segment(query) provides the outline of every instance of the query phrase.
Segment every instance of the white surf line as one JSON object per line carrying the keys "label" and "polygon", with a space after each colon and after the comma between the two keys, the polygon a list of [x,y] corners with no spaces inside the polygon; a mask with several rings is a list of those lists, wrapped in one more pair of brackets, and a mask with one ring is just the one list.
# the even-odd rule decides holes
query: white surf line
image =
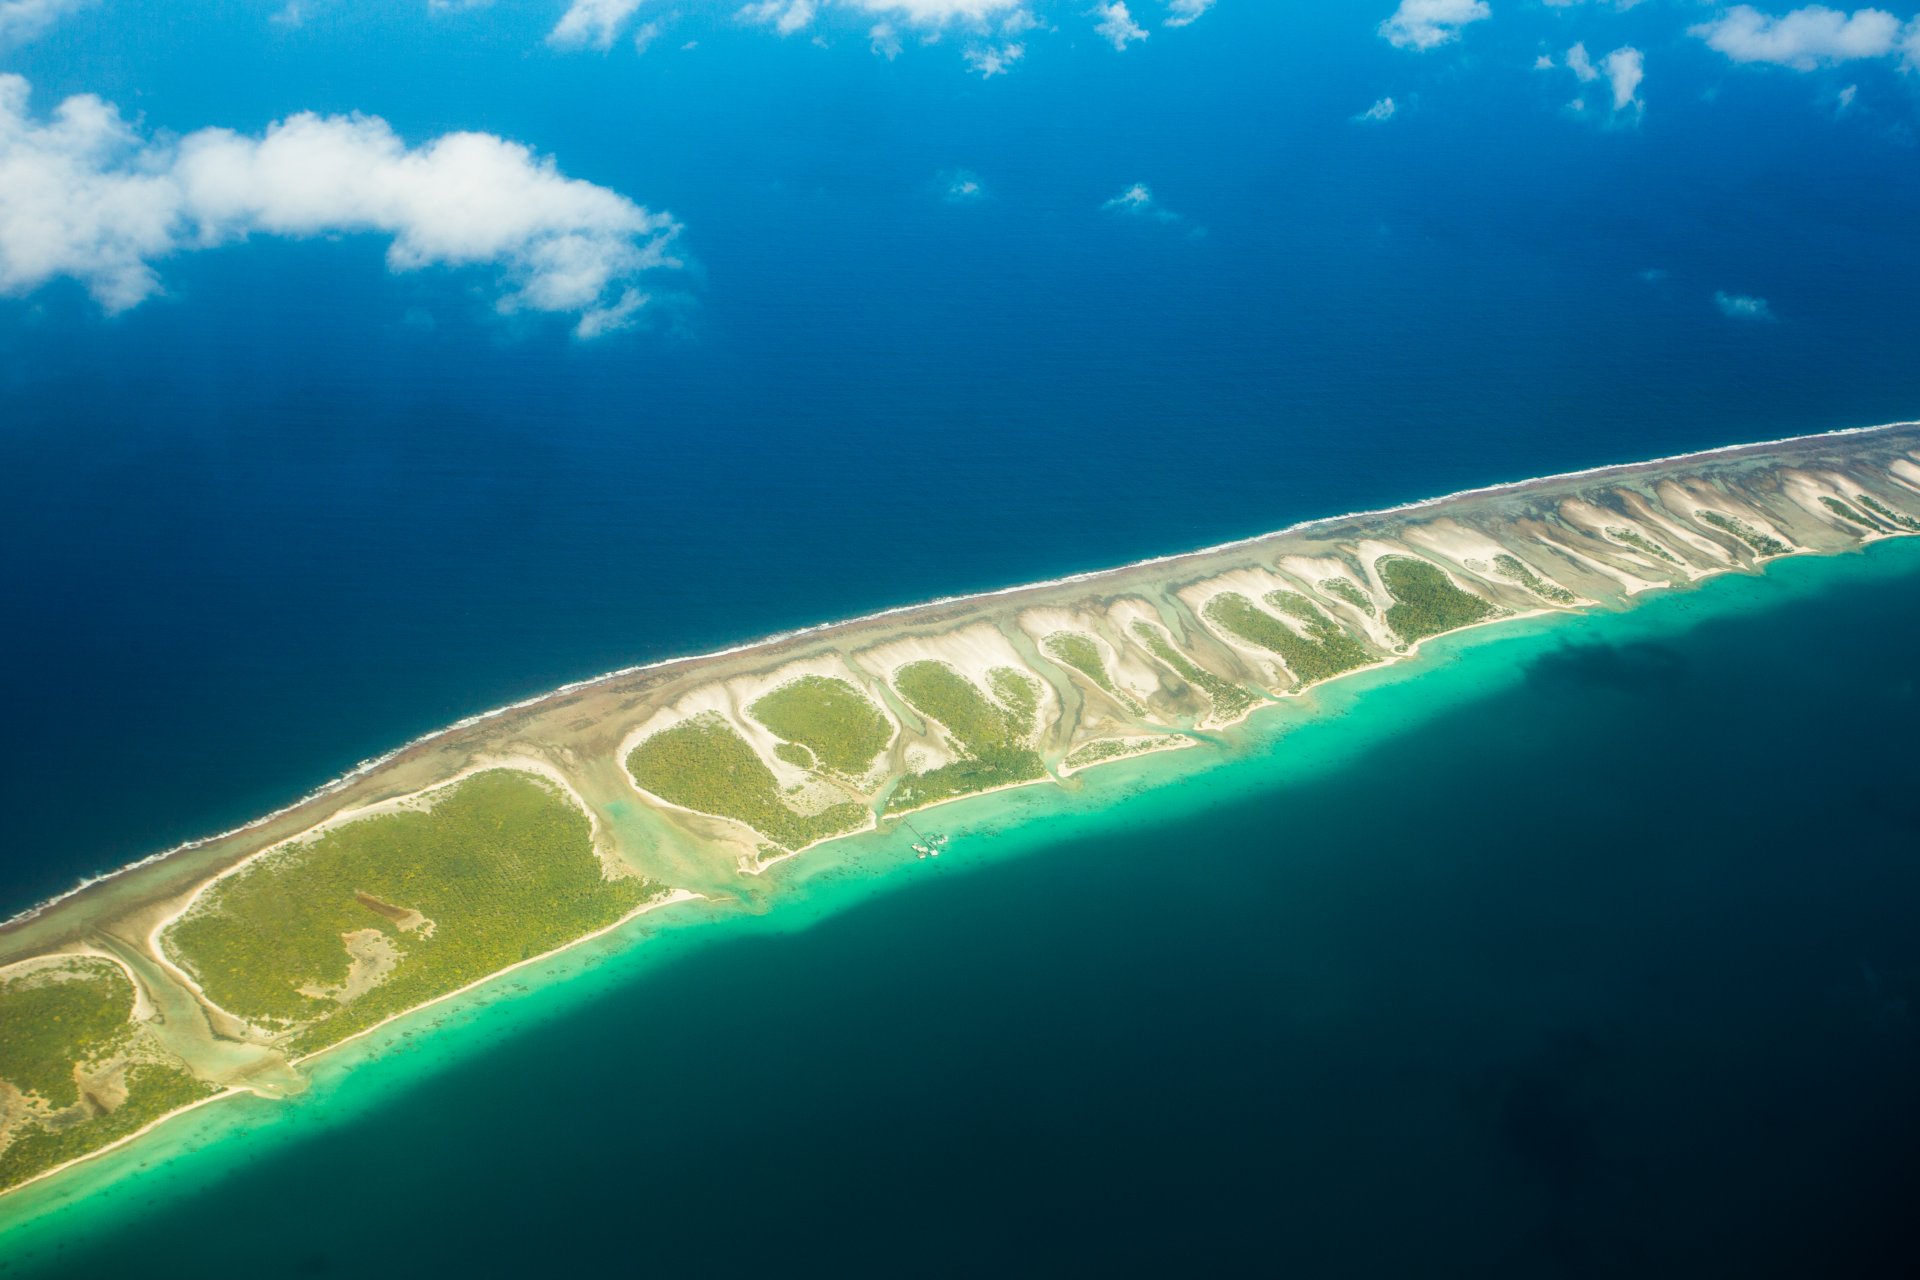
{"label": "white surf line", "polygon": [[1324,526],[1423,510],[1465,499],[1514,491],[1534,486],[1796,444],[1912,428],[1920,422],[1899,421],[1691,451],[1638,462],[1614,463],[1544,476],[1471,488],[1399,505],[1304,520],[1276,530],[1197,549],[1139,560],[1118,566],[980,592],[944,596],[840,620],[813,624],[720,649],[620,668],[563,685],[502,706],[474,714],[421,735],[381,755],[373,757],[279,809],[228,830],[187,841],[113,869],[87,877],[73,887],[0,922],[0,930],[32,920],[50,908],[95,886],[175,855],[242,835],[345,787],[414,748],[493,719],[601,683],[661,669],[738,655],[838,628],[854,626],[925,609],[1095,581],[1141,568],[1216,554]]}

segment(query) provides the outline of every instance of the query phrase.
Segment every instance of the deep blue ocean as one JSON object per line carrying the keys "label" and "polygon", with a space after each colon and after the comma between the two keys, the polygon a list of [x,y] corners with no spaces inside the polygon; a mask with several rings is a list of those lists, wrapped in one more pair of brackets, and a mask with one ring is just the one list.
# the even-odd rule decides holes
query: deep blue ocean
{"label": "deep blue ocean", "polygon": [[8,1233],[0,1275],[199,1277],[232,1259],[266,1258],[287,1275],[434,1274],[1273,1274],[1372,1277],[1874,1277],[1912,1274],[1920,1164],[1920,851],[1912,837],[1920,546],[1904,541],[1858,559],[1777,563],[1766,580],[1722,579],[1631,613],[1490,631],[1324,700],[1239,756],[1168,784],[1155,760],[1118,768],[1077,811],[1020,791],[947,810],[952,858],[798,874],[797,905],[605,948],[472,1014],[393,1034],[366,1060],[323,1067],[313,1096],[290,1103],[222,1103],[152,1149],[109,1157],[107,1189],[61,1208],[38,1188],[8,1211],[52,1202],[57,1216]]}
{"label": "deep blue ocean", "polygon": [[[104,2],[0,56],[33,83],[35,110],[92,91],[158,131],[261,127],[299,110],[377,113],[413,142],[455,128],[499,132],[684,223],[682,254],[638,331],[582,343],[559,321],[495,316],[485,273],[388,273],[374,238],[255,241],[160,262],[167,295],[108,318],[71,281],[0,301],[0,658],[8,721],[0,773],[0,915],[27,907],[88,874],[255,816],[424,731],[567,680],[893,605],[1092,569],[1496,481],[1920,414],[1920,197],[1912,78],[1876,64],[1809,73],[1733,66],[1684,32],[1692,6],[1496,6],[1453,47],[1416,56],[1377,38],[1388,2],[1236,0],[1116,55],[1070,6],[1006,77],[968,76],[955,39],[881,60],[846,26],[819,48],[693,5],[647,53],[559,55],[540,44],[560,5],[309,4],[303,26],[268,22],[278,4]],[[740,1273],[832,1264],[852,1274],[1285,1270],[1303,1276],[1879,1275],[1913,1257],[1920,1125],[1913,647],[1920,583],[1842,568],[1780,603],[1631,636],[1579,630],[1516,651],[1505,681],[1429,715],[1373,690],[1349,714],[1408,723],[1309,779],[1243,762],[1217,800],[1202,775],[1091,834],[1069,822],[1026,854],[893,891],[794,933],[773,926],[695,947],[299,1140],[135,1186],[156,1208],[33,1247],[57,1275],[191,1275],[265,1255],[296,1276],[395,1266],[420,1274]],[[1646,51],[1638,123],[1574,119],[1569,75],[1530,67],[1577,41]],[[1136,182],[1149,184],[1164,218],[1102,207]],[[1766,298],[1770,320],[1723,315],[1715,293]],[[1351,119],[1387,94],[1400,108],[1383,126]]]}
{"label": "deep blue ocean", "polygon": [[[1839,121],[1815,99],[1845,77],[1734,69],[1659,13],[1535,13],[1479,24],[1451,50],[1415,56],[1379,40],[1364,5],[1232,1],[1120,54],[1084,34],[1038,35],[1018,71],[983,83],[944,45],[882,61],[851,37],[820,49],[695,11],[648,53],[555,54],[539,44],[557,3],[432,16],[423,5],[316,5],[302,28],[270,24],[260,3],[100,4],[0,59],[33,82],[37,109],[93,91],[157,130],[255,129],[297,110],[374,112],[414,141],[454,127],[492,130],[554,155],[565,170],[678,216],[691,270],[659,276],[651,330],[581,344],[556,322],[501,321],[482,273],[387,273],[375,238],[254,242],[162,261],[167,296],[109,320],[69,282],[0,305],[0,670],[9,674],[0,910],[19,909],[91,872],[275,808],[366,757],[456,718],[587,674],[891,605],[1104,566],[1496,480],[1915,415],[1920,168],[1892,126],[1910,85],[1865,71],[1855,116]],[[1647,49],[1646,115],[1637,128],[1596,128],[1561,111],[1572,78],[1527,70],[1535,54],[1580,40]],[[1124,217],[1100,206],[1138,181],[1178,220]],[[1777,321],[1737,324],[1714,308],[1716,290],[1766,297]],[[986,198],[957,204],[944,197],[956,170],[976,174]],[[1349,119],[1387,93],[1404,105],[1382,128]]]}

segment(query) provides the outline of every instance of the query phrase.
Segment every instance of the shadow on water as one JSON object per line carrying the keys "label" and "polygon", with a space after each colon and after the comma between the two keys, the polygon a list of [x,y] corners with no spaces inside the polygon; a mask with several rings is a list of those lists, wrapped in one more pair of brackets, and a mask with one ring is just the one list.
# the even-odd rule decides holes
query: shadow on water
{"label": "shadow on water", "polygon": [[1265,754],[1120,800],[1103,818],[1033,809],[1036,855],[950,866],[797,929],[768,924],[684,955],[449,1066],[335,1127],[252,1154],[197,1196],[65,1237],[49,1275],[204,1275],[198,1241],[302,1275],[357,1275],[368,1263],[424,1274],[830,1271],[834,1275],[1249,1272],[1368,1277],[1891,1277],[1920,1257],[1920,1038],[1911,1015],[1920,986],[1920,856],[1910,799],[1920,757],[1910,715],[1912,637],[1920,633],[1920,574],[1865,583],[1779,593],[1780,606],[1659,629],[1628,614],[1474,655],[1364,696],[1337,720],[1285,729],[1290,750],[1352,734],[1351,763],[1288,782]]}

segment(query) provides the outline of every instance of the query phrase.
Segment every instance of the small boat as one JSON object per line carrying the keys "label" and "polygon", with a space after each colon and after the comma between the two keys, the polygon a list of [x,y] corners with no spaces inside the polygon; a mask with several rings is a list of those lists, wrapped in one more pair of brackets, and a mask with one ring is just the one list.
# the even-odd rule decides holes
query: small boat
{"label": "small boat", "polygon": [[941,849],[947,844],[947,837],[941,834],[928,837],[919,832],[912,824],[902,819],[903,824],[916,838],[910,847],[915,851],[919,858],[939,857]]}

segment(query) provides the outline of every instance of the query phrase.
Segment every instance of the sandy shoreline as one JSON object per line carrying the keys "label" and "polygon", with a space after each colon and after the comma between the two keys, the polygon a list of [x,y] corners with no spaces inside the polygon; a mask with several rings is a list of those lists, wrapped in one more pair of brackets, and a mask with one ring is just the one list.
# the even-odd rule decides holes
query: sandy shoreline
{"label": "sandy shoreline", "polygon": [[[0,925],[0,969],[37,955],[94,951],[97,938],[139,961],[144,973],[114,955],[144,999],[147,987],[191,1000],[208,1019],[209,1056],[222,1026],[242,1028],[226,1038],[290,1071],[391,1025],[623,927],[642,914],[692,900],[771,895],[766,871],[820,845],[886,830],[885,822],[965,799],[1047,783],[1141,756],[1129,753],[1066,768],[1072,750],[1105,739],[1228,728],[1327,683],[1297,681],[1273,653],[1202,619],[1219,594],[1312,593],[1330,571],[1372,599],[1369,612],[1320,593],[1342,625],[1379,643],[1378,658],[1330,680],[1415,660],[1426,639],[1393,644],[1379,565],[1404,557],[1422,560],[1497,612],[1442,628],[1445,635],[1556,613],[1623,607],[1643,592],[1684,586],[1727,572],[1753,572],[1780,555],[1832,555],[1920,529],[1861,530],[1836,517],[1831,506],[1867,492],[1905,512],[1920,514],[1920,425],[1900,423],[1717,449],[1483,487],[1392,508],[1305,521],[1276,532],[1094,572],[890,609],[702,654],[625,668],[462,719],[359,766],[298,801],[229,831],[184,844],[99,876]],[[287,1060],[271,1035],[218,1008],[167,952],[162,937],[208,887],[262,857],[363,817],[430,804],[433,794],[491,767],[521,770],[549,780],[588,817],[594,848],[613,874],[626,870],[674,887],[616,922],[400,1012],[317,1052]],[[933,658],[978,683],[997,662],[1039,681],[1035,746],[1059,766],[1047,774],[884,813],[873,822],[760,862],[761,838],[745,824],[672,804],[641,789],[626,769],[627,754],[644,735],[693,714],[718,714],[754,737],[743,708],[786,671],[837,671],[885,707],[900,664]],[[1050,628],[1080,629],[1101,641],[1133,703],[1101,696],[1038,647]],[[954,757],[943,725],[893,709],[894,740],[862,787],[882,796],[913,755],[936,764]],[[1245,706],[1213,705],[1129,637],[1145,623],[1206,677],[1261,694]],[[154,1121],[133,1134],[23,1181],[14,1191],[118,1148],[181,1113],[273,1080],[213,1072],[188,1051],[188,1066],[224,1091]],[[1489,560],[1514,559],[1564,592],[1551,604],[1522,579],[1490,569]],[[1614,535],[1611,521],[1669,553],[1670,565]],[[1786,550],[1755,554],[1768,540]]]}
{"label": "sandy shoreline", "polygon": [[234,828],[186,841],[84,879],[77,885],[0,921],[1,935],[96,887],[179,854],[248,834],[339,791],[412,750],[489,721],[616,680],[766,650],[795,640],[952,605],[986,601],[1055,587],[1093,583],[1144,568],[1163,566],[1255,545],[1274,539],[1360,521],[1410,514],[1476,498],[1523,494],[1533,487],[1583,479],[1602,479],[1688,462],[1752,456],[1785,446],[1898,431],[1920,424],[1902,421],[1698,450],[1640,462],[1609,464],[1563,473],[1471,488],[1396,506],[1310,519],[1262,534],[1104,569],[982,592],[943,597],[777,633],[734,646],[615,669],[462,718],[366,760],[284,806]]}

